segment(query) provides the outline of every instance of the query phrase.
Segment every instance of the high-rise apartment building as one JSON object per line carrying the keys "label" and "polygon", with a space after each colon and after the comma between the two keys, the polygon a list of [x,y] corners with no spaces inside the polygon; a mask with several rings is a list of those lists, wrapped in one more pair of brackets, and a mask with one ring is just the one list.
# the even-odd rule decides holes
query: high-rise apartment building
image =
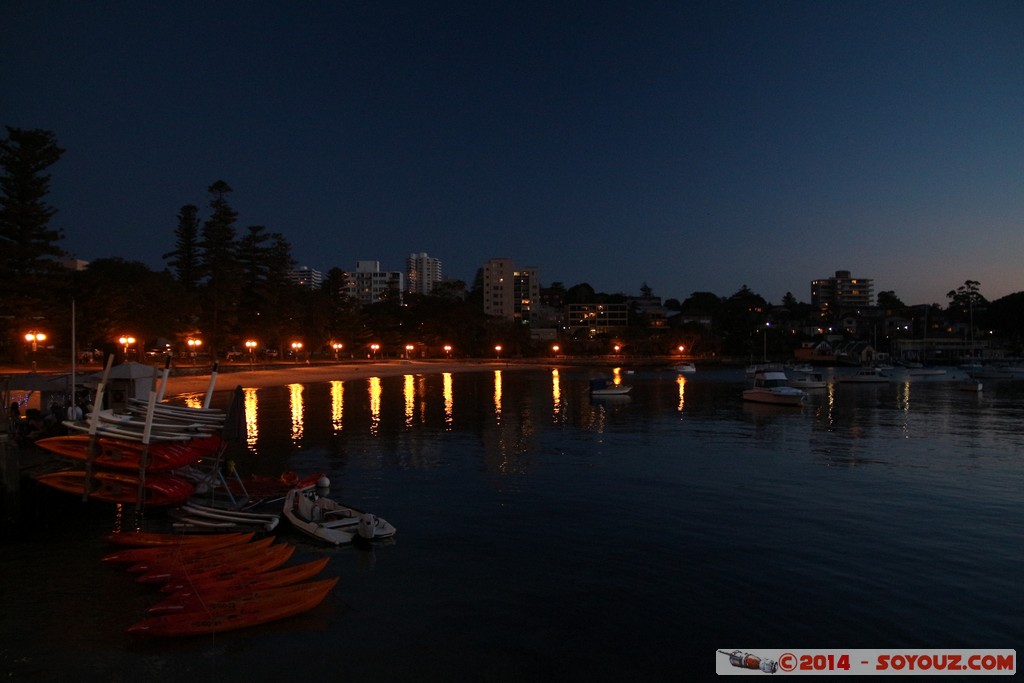
{"label": "high-rise apartment building", "polygon": [[413,253],[406,259],[406,271],[407,291],[412,294],[426,295],[432,293],[435,283],[442,281],[442,264],[439,259],[431,257],[426,253]]}
{"label": "high-rise apartment building", "polygon": [[530,267],[518,268],[511,259],[489,259],[483,266],[483,306],[485,315],[498,316],[526,324],[531,322],[540,300],[540,281],[538,268]]}
{"label": "high-rise apartment building", "polygon": [[864,278],[852,278],[850,271],[836,271],[835,276],[831,278],[812,280],[811,285],[811,303],[824,312],[837,312],[846,309],[867,307],[873,305],[873,280]]}
{"label": "high-rise apartment building", "polygon": [[323,283],[322,274],[320,271],[305,266],[289,270],[287,274],[289,281],[295,285],[312,289],[320,289]]}
{"label": "high-rise apartment building", "polygon": [[370,304],[388,300],[394,300],[401,304],[404,287],[404,278],[403,273],[396,271],[381,271],[379,261],[357,261],[356,270],[350,274],[347,289],[348,296],[361,304]]}

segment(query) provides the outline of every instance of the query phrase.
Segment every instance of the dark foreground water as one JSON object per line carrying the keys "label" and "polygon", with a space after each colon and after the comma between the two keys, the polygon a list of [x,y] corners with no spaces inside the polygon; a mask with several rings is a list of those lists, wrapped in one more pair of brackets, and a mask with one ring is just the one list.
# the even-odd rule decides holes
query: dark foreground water
{"label": "dark foreground water", "polygon": [[[43,489],[33,492],[31,533],[0,548],[0,674],[5,680],[190,681],[261,681],[311,677],[351,681],[661,681],[713,674],[716,648],[1019,648],[1024,634],[1021,570],[1024,553],[1024,382],[990,380],[980,395],[962,391],[951,381],[916,381],[867,386],[833,385],[802,410],[744,405],[742,372],[702,371],[684,380],[669,372],[645,371],[623,377],[635,387],[629,397],[591,402],[586,386],[595,372],[566,369],[400,377],[247,390],[250,449],[237,461],[242,472],[325,471],[338,499],[378,513],[399,528],[395,541],[369,549],[320,547],[282,526],[278,536],[299,546],[296,561],[329,554],[326,575],[342,579],[328,601],[307,615],[249,630],[181,640],[140,640],[124,632],[156,598],[121,571],[97,562],[108,549],[100,537],[114,525],[114,508]],[[161,515],[148,512],[147,525],[165,524]]]}

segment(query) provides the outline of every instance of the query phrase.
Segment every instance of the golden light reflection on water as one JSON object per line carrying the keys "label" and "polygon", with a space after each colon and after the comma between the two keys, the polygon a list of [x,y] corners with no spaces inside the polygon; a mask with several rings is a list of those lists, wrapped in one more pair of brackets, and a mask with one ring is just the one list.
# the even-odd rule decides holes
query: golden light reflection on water
{"label": "golden light reflection on water", "polygon": [[303,390],[304,388],[302,384],[289,384],[287,387],[290,393],[289,399],[291,418],[291,437],[294,442],[298,442],[302,439],[304,431],[304,413]]}
{"label": "golden light reflection on water", "polygon": [[676,377],[676,382],[678,386],[678,400],[677,409],[679,413],[683,412],[685,403],[685,390],[686,380],[684,376],[680,374]]}
{"label": "golden light reflection on water", "polygon": [[205,398],[205,394],[189,394],[184,397],[184,406],[191,408],[202,408]]}
{"label": "golden light reflection on water", "polygon": [[612,380],[613,384],[618,385],[622,383],[621,368],[617,367],[612,370],[613,374],[613,378]]}
{"label": "golden light reflection on water", "polygon": [[243,390],[244,398],[244,408],[247,437],[247,444],[251,449],[256,447],[258,439],[257,412],[257,389],[253,388],[247,388]]}
{"label": "golden light reflection on water", "polygon": [[370,425],[370,432],[375,435],[378,433],[380,422],[381,400],[382,391],[381,388],[381,382],[379,377],[371,377],[368,381],[369,400],[370,416],[371,420]]}
{"label": "golden light reflection on water", "polygon": [[502,371],[498,370],[494,370],[494,398],[495,414],[500,417],[502,408]]}
{"label": "golden light reflection on water", "polygon": [[344,381],[336,380],[330,382],[332,426],[335,432],[340,432],[343,428],[344,385]]}
{"label": "golden light reflection on water", "polygon": [[405,423],[407,427],[413,427],[415,411],[415,375],[407,374],[403,376],[404,380],[404,386],[403,390]]}
{"label": "golden light reflection on water", "polygon": [[453,426],[453,403],[454,405],[452,374],[447,372],[442,374],[445,422],[446,428],[449,429]]}
{"label": "golden light reflection on water", "polygon": [[557,421],[562,411],[561,386],[560,381],[560,377],[558,369],[552,369],[552,392],[553,408],[552,412],[553,418]]}

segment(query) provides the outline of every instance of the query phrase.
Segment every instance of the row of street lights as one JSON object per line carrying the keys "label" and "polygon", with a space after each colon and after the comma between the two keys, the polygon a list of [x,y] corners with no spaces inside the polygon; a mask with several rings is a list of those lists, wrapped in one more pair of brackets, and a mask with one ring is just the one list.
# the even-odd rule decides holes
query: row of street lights
{"label": "row of street lights", "polygon": [[[47,335],[43,332],[31,331],[26,333],[24,338],[31,346],[31,350],[34,355],[37,350],[37,345],[47,339]],[[191,360],[194,365],[203,342],[200,338],[188,338],[186,342]],[[118,339],[119,344],[123,346],[125,356],[128,356],[130,349],[137,341],[133,336],[125,335]],[[248,340],[244,342],[249,355],[250,363],[254,362],[259,342],[255,340]],[[297,363],[300,353],[304,346],[302,341],[292,341],[290,347]],[[339,355],[345,344],[338,342],[331,342],[330,346],[334,353],[335,361],[339,360]],[[372,343],[368,345],[372,357],[375,361],[382,346],[378,343]],[[415,348],[414,344],[408,344],[404,347],[406,359],[410,359]],[[443,349],[447,358],[451,358],[453,347],[449,344],[444,344]],[[496,357],[500,358],[503,348],[501,344],[493,346]],[[551,346],[552,353],[556,355],[560,353],[561,348],[557,343]],[[613,348],[615,354],[621,353],[623,347],[619,344],[615,344]],[[677,350],[682,355],[685,351],[685,345],[679,345]]]}

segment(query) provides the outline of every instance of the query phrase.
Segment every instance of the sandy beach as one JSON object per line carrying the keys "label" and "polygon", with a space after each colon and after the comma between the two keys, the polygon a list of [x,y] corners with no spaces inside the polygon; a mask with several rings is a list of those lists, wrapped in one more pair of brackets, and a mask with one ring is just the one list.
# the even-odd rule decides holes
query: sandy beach
{"label": "sandy beach", "polygon": [[[254,369],[239,369],[233,366],[217,374],[215,391],[228,390],[240,385],[244,388],[260,388],[298,383],[306,383],[337,380],[341,381],[410,374],[427,374],[532,368],[539,367],[536,363],[508,363],[501,361],[418,361],[395,360],[390,361],[309,365],[301,364],[282,364]],[[174,375],[172,371],[165,394],[167,397],[208,391],[212,374]]]}

